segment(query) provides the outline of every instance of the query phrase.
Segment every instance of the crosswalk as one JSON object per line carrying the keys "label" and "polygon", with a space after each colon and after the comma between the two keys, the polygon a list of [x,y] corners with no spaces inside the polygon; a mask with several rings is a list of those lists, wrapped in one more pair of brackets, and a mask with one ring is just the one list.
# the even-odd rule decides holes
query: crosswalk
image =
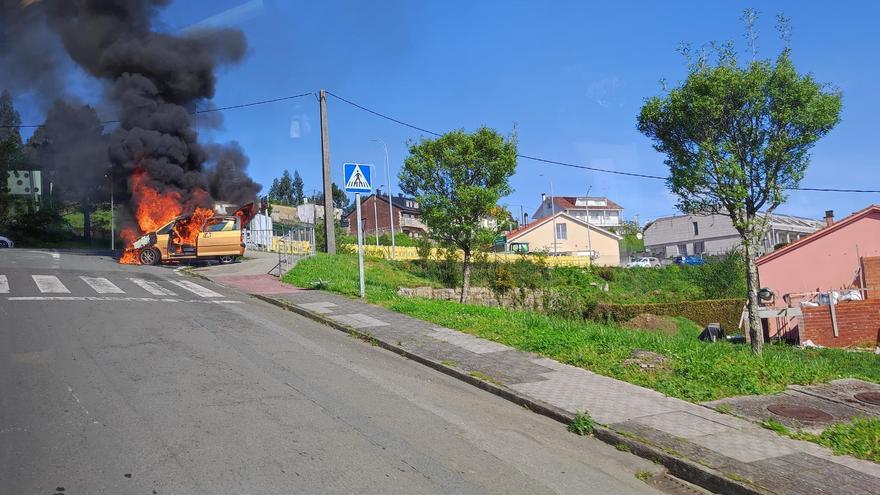
{"label": "crosswalk", "polygon": [[226,296],[203,285],[187,280],[157,279],[149,279],[137,277],[122,277],[111,279],[106,277],[90,275],[7,274],[0,274],[0,295],[10,301],[36,300],[69,301],[137,301],[196,302],[201,299],[218,303],[230,302]]}

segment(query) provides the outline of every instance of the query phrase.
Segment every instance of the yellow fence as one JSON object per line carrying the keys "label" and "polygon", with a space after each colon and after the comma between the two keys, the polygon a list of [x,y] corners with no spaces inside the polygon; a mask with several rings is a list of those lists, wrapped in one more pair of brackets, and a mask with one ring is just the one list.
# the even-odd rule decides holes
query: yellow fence
{"label": "yellow fence", "polygon": [[[590,266],[590,258],[586,256],[548,256],[545,258],[547,266]],[[378,258],[391,259],[391,246],[364,245],[365,256]],[[397,246],[395,249],[395,259],[400,260],[412,260],[419,259],[417,248],[409,246]],[[488,261],[513,262],[520,259],[521,255],[513,253],[488,253]],[[345,245],[344,248],[346,252],[355,252],[357,246],[351,245]],[[431,258],[438,258],[438,249],[432,247]],[[462,256],[462,252],[458,252],[459,260]],[[530,256],[526,259],[533,259]]]}
{"label": "yellow fence", "polygon": [[281,251],[290,254],[311,254],[311,246],[309,242],[305,241],[293,241],[289,242],[284,238],[276,236],[272,236],[272,243],[268,250],[271,252],[279,252],[279,240],[282,239],[285,241],[280,243],[282,247]]}

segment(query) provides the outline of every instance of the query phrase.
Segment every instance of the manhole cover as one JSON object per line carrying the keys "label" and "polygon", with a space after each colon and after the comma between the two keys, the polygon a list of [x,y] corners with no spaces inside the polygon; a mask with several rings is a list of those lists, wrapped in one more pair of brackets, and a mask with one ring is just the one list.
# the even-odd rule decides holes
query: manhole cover
{"label": "manhole cover", "polygon": [[858,400],[870,404],[880,406],[880,392],[867,391],[855,394],[854,397]]}
{"label": "manhole cover", "polygon": [[767,410],[777,415],[805,422],[825,422],[833,420],[833,416],[823,411],[810,407],[796,405],[782,404],[774,404],[767,407]]}

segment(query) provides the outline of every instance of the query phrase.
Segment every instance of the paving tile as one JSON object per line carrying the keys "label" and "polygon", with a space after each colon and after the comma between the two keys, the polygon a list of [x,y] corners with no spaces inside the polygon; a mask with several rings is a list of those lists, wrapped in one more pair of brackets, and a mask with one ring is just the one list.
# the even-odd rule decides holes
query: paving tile
{"label": "paving tile", "polygon": [[305,303],[297,304],[298,307],[321,314],[327,314],[333,312],[333,308],[339,307],[335,304],[330,302],[313,302],[311,303]]}
{"label": "paving tile", "polygon": [[512,349],[510,347],[491,341],[473,336],[465,333],[445,328],[435,328],[433,333],[430,334],[431,337],[461,347],[478,354],[483,354],[495,352],[508,351]]}
{"label": "paving tile", "polygon": [[355,328],[365,328],[383,326],[387,326],[388,323],[364,314],[362,313],[353,313],[351,314],[333,315],[329,316],[334,320]]}
{"label": "paving tile", "polygon": [[743,462],[750,462],[792,454],[796,451],[786,445],[786,440],[771,432],[767,434],[757,431],[730,430],[720,433],[707,435],[691,439],[692,442],[730,457]]}
{"label": "paving tile", "polygon": [[635,421],[682,438],[690,438],[719,433],[731,430],[731,428],[723,424],[706,419],[699,416],[682,411],[675,411],[651,416],[643,416],[636,419]]}

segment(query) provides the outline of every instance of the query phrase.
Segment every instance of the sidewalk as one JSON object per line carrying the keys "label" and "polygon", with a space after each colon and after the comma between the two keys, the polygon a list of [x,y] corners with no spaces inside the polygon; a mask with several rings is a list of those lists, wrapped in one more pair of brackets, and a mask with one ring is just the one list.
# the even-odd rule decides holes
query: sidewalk
{"label": "sidewalk", "polygon": [[627,445],[634,453],[663,463],[674,475],[720,493],[742,493],[880,495],[880,465],[846,456],[834,456],[829,450],[815,444],[787,439],[747,421],[627,383],[413,318],[356,300],[325,292],[293,289],[288,285],[275,281],[273,286],[250,294],[335,327],[372,340],[378,344],[554,418],[567,422],[576,412],[586,411],[605,428],[597,428],[596,436],[609,443]]}

